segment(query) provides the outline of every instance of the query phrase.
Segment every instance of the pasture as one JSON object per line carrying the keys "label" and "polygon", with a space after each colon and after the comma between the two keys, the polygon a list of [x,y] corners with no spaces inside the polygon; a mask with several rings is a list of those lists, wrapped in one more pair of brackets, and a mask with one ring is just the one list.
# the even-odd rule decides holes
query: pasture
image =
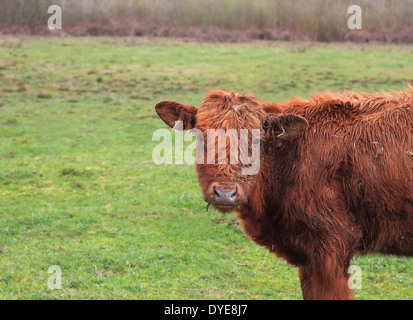
{"label": "pasture", "polygon": [[[264,41],[236,44],[209,44],[159,38],[6,38],[0,39],[0,299],[302,299],[297,269],[254,244],[243,232],[234,215],[222,215],[206,208],[197,180],[194,165],[154,165],[151,151],[160,142],[152,141],[153,131],[167,126],[155,115],[154,106],[160,100],[174,100],[198,106],[209,88],[252,93],[264,101],[280,102],[297,95],[308,98],[314,91],[326,89],[340,91],[345,88],[358,91],[402,90],[408,80],[413,83],[413,45],[398,46],[269,42]],[[355,299],[413,299],[413,259],[385,256],[356,257],[352,263],[362,269],[362,288],[354,291]],[[62,288],[53,290],[48,287],[48,267],[58,265],[62,271]]]}

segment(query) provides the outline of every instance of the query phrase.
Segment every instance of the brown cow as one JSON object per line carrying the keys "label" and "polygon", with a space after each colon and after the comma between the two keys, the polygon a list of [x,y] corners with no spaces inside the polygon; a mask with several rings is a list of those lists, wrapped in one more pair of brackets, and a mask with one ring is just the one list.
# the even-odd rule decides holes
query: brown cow
{"label": "brown cow", "polygon": [[183,121],[184,129],[197,128],[206,134],[206,129],[261,129],[260,168],[257,175],[240,175],[242,164],[197,164],[197,172],[204,197],[207,202],[222,212],[236,211],[246,233],[252,240],[299,268],[299,276],[304,299],[352,299],[348,283],[350,262],[354,254],[380,253],[407,256],[413,256],[413,87],[409,91],[374,94],[358,94],[353,92],[316,94],[309,100],[297,98],[279,105],[262,103],[253,96],[213,90],[204,100],[199,108],[170,101],[164,101],[156,104],[156,112],[171,128],[177,120]]}

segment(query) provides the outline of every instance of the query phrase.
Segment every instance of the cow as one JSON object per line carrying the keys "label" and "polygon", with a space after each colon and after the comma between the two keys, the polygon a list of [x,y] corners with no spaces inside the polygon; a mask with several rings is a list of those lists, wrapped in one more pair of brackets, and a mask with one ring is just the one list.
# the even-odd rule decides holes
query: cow
{"label": "cow", "polygon": [[[349,269],[352,257],[356,254],[389,254],[411,257],[413,253],[413,87],[399,92],[361,93],[346,91],[339,93],[328,91],[315,93],[308,99],[297,97],[280,104],[264,103],[252,95],[218,90],[210,91],[199,107],[185,105],[175,101],[163,101],[156,104],[155,109],[160,118],[170,127],[174,127],[176,121],[181,121],[183,130],[196,129],[206,135],[208,129],[235,129],[260,130],[260,166],[257,174],[241,175],[242,163],[196,163],[196,170],[205,201],[221,212],[236,212],[246,234],[255,242],[298,268],[303,299],[353,299],[352,291],[349,287]],[[251,134],[248,138],[249,152],[252,147]]]}

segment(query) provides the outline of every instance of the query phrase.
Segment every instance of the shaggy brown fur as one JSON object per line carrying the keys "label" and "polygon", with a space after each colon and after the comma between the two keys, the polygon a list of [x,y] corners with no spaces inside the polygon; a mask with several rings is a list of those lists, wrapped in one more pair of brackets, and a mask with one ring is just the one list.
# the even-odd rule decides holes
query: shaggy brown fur
{"label": "shaggy brown fur", "polygon": [[155,108],[162,119],[183,120],[186,128],[195,127],[203,131],[209,128],[260,128],[263,134],[261,148],[261,164],[259,173],[254,176],[242,176],[239,172],[241,165],[197,165],[198,178],[207,202],[214,204],[214,188],[237,188],[238,196],[232,208],[215,206],[224,213],[235,209],[246,233],[253,241],[298,267],[304,299],[351,299],[351,292],[348,285],[350,259],[356,254],[378,253],[413,256],[413,90],[410,86],[411,91],[373,94],[347,92],[340,94],[329,92],[315,94],[310,100],[296,98],[279,105],[262,103],[252,96],[218,91],[212,92],[198,109],[171,102],[161,102]]}

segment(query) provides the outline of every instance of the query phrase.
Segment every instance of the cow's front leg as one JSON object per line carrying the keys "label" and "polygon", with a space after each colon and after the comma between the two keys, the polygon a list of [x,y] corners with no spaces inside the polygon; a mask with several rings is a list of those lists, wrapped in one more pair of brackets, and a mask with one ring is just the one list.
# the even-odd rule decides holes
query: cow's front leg
{"label": "cow's front leg", "polygon": [[349,274],[347,273],[349,265],[349,259],[345,262],[340,262],[335,258],[327,256],[320,256],[320,259],[312,262],[304,266],[299,266],[299,276],[304,300],[348,300],[352,299],[352,293],[348,285]]}

